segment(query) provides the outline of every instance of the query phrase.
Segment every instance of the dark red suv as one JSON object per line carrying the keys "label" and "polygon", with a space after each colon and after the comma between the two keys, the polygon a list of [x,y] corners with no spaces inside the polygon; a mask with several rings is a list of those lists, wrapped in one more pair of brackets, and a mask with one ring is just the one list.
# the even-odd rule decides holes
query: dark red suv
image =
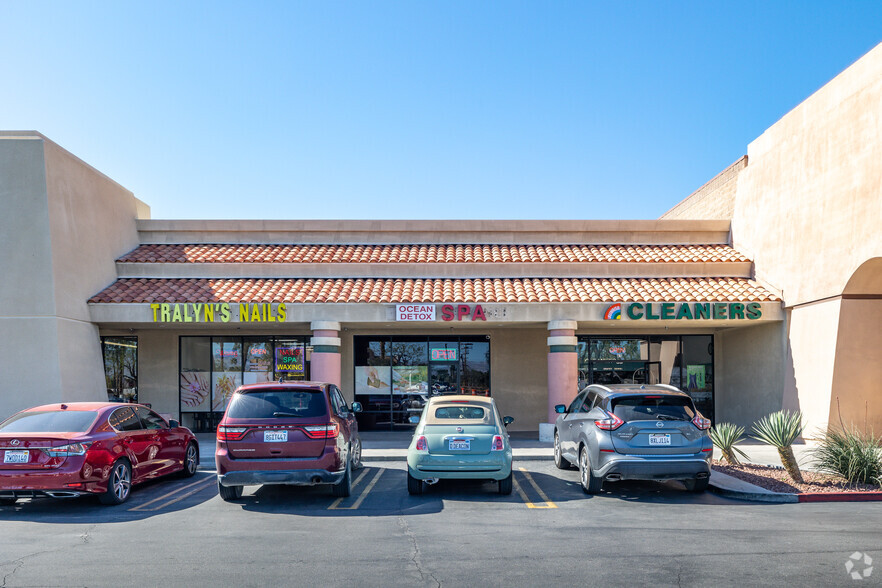
{"label": "dark red suv", "polygon": [[328,382],[301,382],[265,383],[243,386],[236,390],[217,429],[216,459],[219,494],[223,500],[230,501],[241,497],[243,486],[270,484],[308,485],[331,484],[334,496],[349,497],[351,490],[351,471],[361,466],[361,443],[354,414],[362,409],[358,402],[348,406],[338,388]]}

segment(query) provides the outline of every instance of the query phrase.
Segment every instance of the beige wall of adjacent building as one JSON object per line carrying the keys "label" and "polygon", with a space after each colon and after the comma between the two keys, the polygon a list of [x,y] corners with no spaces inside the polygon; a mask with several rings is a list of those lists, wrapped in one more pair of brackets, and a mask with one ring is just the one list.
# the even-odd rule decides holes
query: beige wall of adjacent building
{"label": "beige wall of adjacent building", "polygon": [[0,418],[35,404],[76,400],[107,400],[97,325],[92,323],[86,299],[116,279],[115,258],[138,245],[135,218],[149,215],[149,209],[124,188],[53,143],[37,132],[0,132],[0,199],[5,214],[0,215],[0,247],[6,252],[0,259],[0,301],[0,388]]}
{"label": "beige wall of adjacent building", "polygon": [[[783,378],[783,407],[800,409],[807,415],[809,435],[831,424],[855,425],[882,432],[882,348],[879,344],[879,301],[882,297],[882,79],[882,43],[779,120],[748,146],[746,165],[729,184],[736,185],[732,215],[731,241],[734,247],[754,260],[756,279],[782,292],[789,313],[787,353]],[[701,190],[662,216],[666,218],[719,218],[714,211],[729,207],[733,198],[724,190]],[[863,303],[848,296],[862,296]]]}

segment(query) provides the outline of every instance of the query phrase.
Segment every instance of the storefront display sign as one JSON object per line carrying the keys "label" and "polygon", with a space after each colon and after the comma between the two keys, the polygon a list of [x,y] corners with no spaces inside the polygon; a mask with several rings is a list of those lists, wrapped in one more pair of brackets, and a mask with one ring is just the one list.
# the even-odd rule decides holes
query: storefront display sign
{"label": "storefront display sign", "polygon": [[301,374],[305,374],[304,350],[302,346],[277,346],[275,350],[275,371],[278,373]]}
{"label": "storefront display sign", "polygon": [[756,302],[746,303],[735,302],[729,303],[716,302],[710,303],[679,303],[667,302],[663,303],[631,303],[627,304],[617,303],[609,306],[604,314],[604,320],[621,320],[623,307],[624,313],[630,320],[756,320],[761,318],[763,313],[761,304]]}
{"label": "storefront display sign", "polygon": [[396,306],[396,321],[436,321],[435,304],[401,304]]}
{"label": "storefront display sign", "polygon": [[233,322],[250,323],[285,322],[287,317],[286,303],[240,303],[236,304],[226,303],[151,303],[153,322],[166,323],[226,323]]}

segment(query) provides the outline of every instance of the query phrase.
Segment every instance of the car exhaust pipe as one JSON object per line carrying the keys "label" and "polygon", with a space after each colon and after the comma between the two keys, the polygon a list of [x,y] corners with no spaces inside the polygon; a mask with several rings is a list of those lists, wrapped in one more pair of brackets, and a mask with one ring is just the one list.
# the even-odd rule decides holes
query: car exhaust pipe
{"label": "car exhaust pipe", "polygon": [[47,491],[46,494],[53,498],[77,498],[80,494],[76,492],[62,491]]}
{"label": "car exhaust pipe", "polygon": [[321,484],[322,482],[321,478],[318,476],[314,476],[312,479],[312,484],[315,485]]}
{"label": "car exhaust pipe", "polygon": [[605,480],[611,482],[620,481],[622,478],[621,474],[608,474],[610,475],[606,476]]}
{"label": "car exhaust pipe", "polygon": [[432,485],[436,484],[439,482],[439,478],[429,478],[424,480],[426,484],[431,486]]}
{"label": "car exhaust pipe", "polygon": [[696,477],[698,479],[703,479],[708,478],[709,474],[707,473],[701,472],[703,473],[698,473]]}

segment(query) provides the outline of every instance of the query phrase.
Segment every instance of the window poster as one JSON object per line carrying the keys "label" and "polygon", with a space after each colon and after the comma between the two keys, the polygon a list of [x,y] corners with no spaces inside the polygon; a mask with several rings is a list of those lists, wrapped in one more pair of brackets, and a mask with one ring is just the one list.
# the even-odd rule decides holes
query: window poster
{"label": "window poster", "polygon": [[428,366],[396,366],[392,368],[392,394],[424,394],[428,393]]}
{"label": "window poster", "polygon": [[212,411],[225,411],[228,403],[236,389],[241,385],[242,373],[238,371],[234,372],[214,372],[213,376]]}
{"label": "window poster", "polygon": [[687,391],[700,390],[704,390],[706,387],[706,367],[703,365],[687,365],[686,374],[687,372]]}
{"label": "window poster", "polygon": [[391,385],[392,377],[390,366],[355,366],[355,394],[391,394],[392,389]]}
{"label": "window poster", "polygon": [[243,384],[251,384],[273,381],[273,358],[272,345],[268,342],[248,343],[245,358],[245,363],[243,379]]}
{"label": "window poster", "polygon": [[182,411],[207,411],[209,408],[210,392],[210,371],[183,371],[180,375],[180,390]]}

